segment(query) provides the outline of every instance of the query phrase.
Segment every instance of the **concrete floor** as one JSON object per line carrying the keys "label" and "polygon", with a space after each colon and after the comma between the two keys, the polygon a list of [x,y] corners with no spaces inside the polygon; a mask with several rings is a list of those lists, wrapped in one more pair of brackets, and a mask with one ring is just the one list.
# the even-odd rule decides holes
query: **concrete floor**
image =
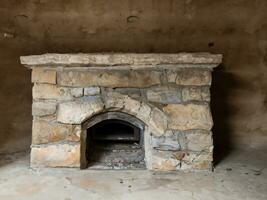
{"label": "concrete floor", "polygon": [[78,200],[89,199],[94,200],[103,199],[116,200],[120,199],[127,200],[148,200],[153,199],[176,200],[199,200],[218,200],[216,199],[229,200],[267,200],[267,150],[251,150],[249,151],[234,151],[217,166],[214,172],[205,172],[185,173],[181,172],[169,173],[155,173],[147,171],[100,171],[69,169],[49,169],[33,170],[29,168],[29,151],[9,154],[0,154],[0,200],[6,200]]}

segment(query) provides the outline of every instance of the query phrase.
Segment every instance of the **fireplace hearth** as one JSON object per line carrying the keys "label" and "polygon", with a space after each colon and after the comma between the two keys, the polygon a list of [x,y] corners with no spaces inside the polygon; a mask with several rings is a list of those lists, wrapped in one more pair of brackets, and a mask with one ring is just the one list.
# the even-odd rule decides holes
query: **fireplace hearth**
{"label": "fireplace hearth", "polygon": [[49,54],[21,57],[21,63],[32,70],[33,94],[33,102],[32,109],[33,119],[31,157],[31,167],[78,167],[82,169],[143,169],[164,171],[181,170],[212,170],[213,152],[212,129],[213,123],[210,108],[210,90],[212,69],[221,63],[222,56],[218,54],[200,53],[156,54],[106,54]]}

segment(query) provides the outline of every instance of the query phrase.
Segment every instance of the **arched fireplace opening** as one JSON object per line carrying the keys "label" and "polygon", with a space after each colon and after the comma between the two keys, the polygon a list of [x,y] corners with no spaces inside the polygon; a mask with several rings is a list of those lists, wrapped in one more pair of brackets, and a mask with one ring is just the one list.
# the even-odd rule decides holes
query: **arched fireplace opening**
{"label": "arched fireplace opening", "polygon": [[145,160],[144,142],[143,135],[143,128],[121,119],[105,119],[93,125],[87,129],[86,146],[86,157],[89,169],[146,169]]}

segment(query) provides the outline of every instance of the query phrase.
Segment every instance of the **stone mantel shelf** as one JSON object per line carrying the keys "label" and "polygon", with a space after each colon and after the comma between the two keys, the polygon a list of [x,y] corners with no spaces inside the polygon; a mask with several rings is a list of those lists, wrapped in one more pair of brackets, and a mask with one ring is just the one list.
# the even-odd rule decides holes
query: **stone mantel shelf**
{"label": "stone mantel shelf", "polygon": [[146,66],[150,67],[162,65],[175,65],[183,67],[196,67],[213,68],[219,65],[222,61],[222,54],[198,53],[179,53],[175,54],[159,53],[148,53],[144,54],[138,53],[88,53],[66,54],[46,53],[48,54],[25,56],[21,56],[20,59],[22,64],[26,66],[31,68],[37,66],[64,66],[94,67],[101,66],[130,66],[135,67]]}

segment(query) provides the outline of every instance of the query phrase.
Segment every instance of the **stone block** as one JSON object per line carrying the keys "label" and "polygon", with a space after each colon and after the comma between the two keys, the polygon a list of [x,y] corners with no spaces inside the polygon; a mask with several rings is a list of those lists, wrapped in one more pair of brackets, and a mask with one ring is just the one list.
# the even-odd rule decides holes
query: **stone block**
{"label": "stone block", "polygon": [[87,96],[91,96],[100,94],[100,88],[98,87],[86,87],[88,88],[84,88],[84,95]]}
{"label": "stone block", "polygon": [[182,162],[175,157],[175,152],[165,151],[158,151],[154,150],[153,153],[152,166],[152,170],[161,171],[172,171],[176,170],[180,168],[180,163]]}
{"label": "stone block", "polygon": [[211,98],[210,89],[210,87],[202,87],[202,91],[201,96],[202,96],[202,100],[205,101],[209,102]]}
{"label": "stone block", "polygon": [[124,95],[117,93],[108,93],[105,98],[105,108],[108,110],[117,110],[128,113],[137,117],[149,125],[155,135],[163,135],[167,127],[168,120],[166,115],[162,111],[157,108],[152,109],[151,111],[151,107],[143,102],[133,99],[126,95]]}
{"label": "stone block", "polygon": [[181,161],[181,169],[184,170],[190,170],[194,169],[199,170],[210,170],[212,169],[212,165],[213,157],[212,153],[203,153],[187,152],[184,157]]}
{"label": "stone block", "polygon": [[175,87],[158,87],[154,88],[151,88],[147,89],[146,93],[147,99],[148,101],[153,102],[165,104],[171,104],[180,103],[181,101],[181,92],[179,88]]}
{"label": "stone block", "polygon": [[189,101],[210,101],[210,92],[209,87],[186,87],[182,89],[182,98],[184,102]]}
{"label": "stone block", "polygon": [[95,114],[103,110],[104,106],[104,104],[99,96],[86,96],[88,97],[83,97],[72,101],[59,103],[57,117],[57,121],[62,123],[75,124],[80,124],[85,120],[89,118]]}
{"label": "stone block", "polygon": [[32,82],[37,83],[43,83],[56,84],[56,71],[51,69],[48,69],[43,67],[39,67],[37,68],[33,68],[32,71]]}
{"label": "stone block", "polygon": [[55,85],[47,84],[34,84],[33,89],[33,99],[56,99],[60,97],[60,92],[59,88]]}
{"label": "stone block", "polygon": [[63,100],[67,100],[83,96],[83,88],[74,88],[62,87],[58,87],[59,93],[59,97],[56,98]]}
{"label": "stone block", "polygon": [[56,142],[63,141],[80,141],[81,128],[78,126],[66,124],[62,124],[54,122],[50,122],[42,120],[33,120],[32,139],[32,144],[43,144]]}
{"label": "stone block", "polygon": [[212,170],[213,166],[213,162],[211,161],[204,160],[202,161],[195,162],[192,164],[192,168],[196,170]]}
{"label": "stone block", "polygon": [[136,117],[145,122],[149,121],[150,117],[151,109],[151,107],[146,104],[142,102],[141,102],[139,110],[136,116]]}
{"label": "stone block", "polygon": [[119,110],[124,108],[124,104],[125,98],[128,96],[117,93],[113,92],[108,92],[105,96],[104,101],[105,99],[105,107],[108,109],[115,108],[116,110],[120,109]]}
{"label": "stone block", "polygon": [[168,123],[168,119],[164,112],[157,108],[153,108],[153,110],[151,112],[151,117],[149,122],[151,126],[153,133],[153,135],[158,136],[160,136],[164,134],[166,129],[167,129]]}
{"label": "stone block", "polygon": [[35,168],[36,167],[80,167],[80,144],[78,143],[66,143],[62,144],[58,143],[57,144],[43,145],[39,145],[37,146],[33,145],[31,149],[31,167]]}
{"label": "stone block", "polygon": [[177,151],[181,149],[177,135],[174,131],[171,131],[169,130],[165,132],[165,134],[159,137],[152,136],[152,145],[154,149],[165,151]]}
{"label": "stone block", "polygon": [[128,113],[131,114],[136,115],[139,113],[140,105],[141,107],[141,102],[137,100],[133,99],[128,96],[124,99],[124,111],[130,112]]}
{"label": "stone block", "polygon": [[213,123],[211,113],[208,105],[204,104],[205,105],[193,104],[169,104],[163,108],[165,112],[169,115],[170,120],[168,128],[172,129],[185,130],[196,129],[200,129],[211,130]]}
{"label": "stone block", "polygon": [[57,85],[45,84],[35,84],[33,88],[33,98],[36,99],[52,99],[67,100],[71,99],[75,97],[81,97],[83,94],[83,88],[76,88],[58,87]]}
{"label": "stone block", "polygon": [[107,70],[97,69],[99,70],[87,69],[89,70],[75,71],[66,71],[58,72],[58,84],[62,86],[66,86],[85,87],[93,86],[112,87],[110,88],[119,87],[148,87],[153,85],[160,84],[160,80],[161,72],[157,71],[147,71],[137,70],[139,71],[131,70]]}
{"label": "stone block", "polygon": [[[195,69],[185,70],[186,69],[182,70],[174,71],[171,70],[167,72],[167,78],[168,82],[173,82],[177,84],[178,85],[187,85],[196,86],[207,85],[211,85],[211,72],[208,70],[199,70]],[[174,74],[176,74],[176,76],[174,79]]]}
{"label": "stone block", "polygon": [[83,95],[83,88],[63,88],[59,89],[63,92],[64,92],[63,97],[65,93],[66,95],[64,96],[69,97],[77,97],[75,98],[80,97],[84,96]]}
{"label": "stone block", "polygon": [[192,151],[207,151],[212,152],[213,148],[213,144],[212,135],[210,131],[198,130],[192,130],[190,131],[186,131],[185,136],[187,143],[187,150]]}
{"label": "stone block", "polygon": [[115,88],[114,91],[121,94],[126,95],[127,95],[132,98],[137,99],[139,99],[140,100],[142,95],[141,93],[142,89],[136,88]]}
{"label": "stone block", "polygon": [[56,110],[57,103],[53,102],[49,102],[45,101],[45,102],[40,101],[38,102],[33,102],[32,107],[32,115],[35,116],[43,116],[55,114]]}
{"label": "stone block", "polygon": [[122,110],[125,112],[129,112],[129,114],[136,115],[139,113],[141,102],[137,100],[131,98],[127,95],[123,95],[115,92],[109,92],[105,97],[105,108],[107,109],[118,110]]}

